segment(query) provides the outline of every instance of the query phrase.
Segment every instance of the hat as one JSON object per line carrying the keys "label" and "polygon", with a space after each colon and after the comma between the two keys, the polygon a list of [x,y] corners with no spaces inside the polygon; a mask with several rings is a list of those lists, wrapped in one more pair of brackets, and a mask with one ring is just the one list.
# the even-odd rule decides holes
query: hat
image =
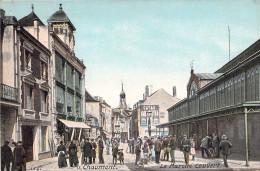
{"label": "hat", "polygon": [[91,140],[92,141],[94,141],[93,137]]}
{"label": "hat", "polygon": [[22,143],[22,141],[18,141],[17,143]]}
{"label": "hat", "polygon": [[223,135],[222,138],[223,139],[227,138],[227,136],[225,135]]}
{"label": "hat", "polygon": [[9,144],[8,140],[7,142],[6,140],[4,144]]}
{"label": "hat", "polygon": [[101,136],[98,136],[98,138],[101,138]]}
{"label": "hat", "polygon": [[187,137],[187,135],[183,135],[183,137]]}

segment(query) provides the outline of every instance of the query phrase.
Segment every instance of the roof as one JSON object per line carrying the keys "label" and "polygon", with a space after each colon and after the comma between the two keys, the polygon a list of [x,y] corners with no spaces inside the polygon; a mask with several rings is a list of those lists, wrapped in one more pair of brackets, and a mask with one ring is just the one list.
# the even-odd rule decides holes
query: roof
{"label": "roof", "polygon": [[18,22],[19,25],[24,27],[29,26],[34,26],[34,20],[38,20],[39,24],[39,26],[44,26],[43,22],[39,19],[39,18],[34,12],[33,10],[30,14],[20,19]]}
{"label": "roof", "polygon": [[88,91],[85,91],[85,102],[99,102],[99,101],[92,97]]}
{"label": "roof", "polygon": [[194,75],[195,75],[201,79],[210,80],[216,79],[217,78],[223,74],[221,73],[194,73]]}
{"label": "roof", "polygon": [[55,12],[48,20],[49,23],[61,22],[65,22],[69,23],[71,27],[75,30],[76,30],[76,29],[73,24],[72,24],[70,20],[66,14],[63,10],[61,5],[60,3],[60,7],[59,11]]}

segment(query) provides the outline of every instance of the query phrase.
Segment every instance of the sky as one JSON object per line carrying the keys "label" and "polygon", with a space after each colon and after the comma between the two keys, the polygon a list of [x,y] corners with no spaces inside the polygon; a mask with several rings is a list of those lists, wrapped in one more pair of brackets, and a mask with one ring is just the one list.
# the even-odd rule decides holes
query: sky
{"label": "sky", "polygon": [[260,38],[260,0],[243,1],[237,0],[200,0],[196,1],[188,0],[122,0],[54,1],[42,1],[4,1],[0,2],[0,7],[5,10],[7,16],[12,15],[19,19],[27,15],[31,12],[31,4],[34,4],[34,11],[45,24],[48,18],[59,9],[59,4],[63,3],[63,9],[73,24],[76,28],[75,37],[76,44],[75,51],[76,55],[79,59],[83,59],[86,66],[86,90],[93,96],[101,96],[113,107],[118,107],[119,103],[119,96],[121,89],[121,84],[123,81],[127,104],[131,107],[138,101],[142,99],[146,84],[152,86],[152,92],[162,88],[172,95],[172,87],[177,86],[177,98],[182,99],[187,96],[187,85],[190,75],[190,62],[194,59],[194,73],[212,73],[229,61],[229,46],[228,25],[230,28],[230,42],[231,59],[235,57]]}

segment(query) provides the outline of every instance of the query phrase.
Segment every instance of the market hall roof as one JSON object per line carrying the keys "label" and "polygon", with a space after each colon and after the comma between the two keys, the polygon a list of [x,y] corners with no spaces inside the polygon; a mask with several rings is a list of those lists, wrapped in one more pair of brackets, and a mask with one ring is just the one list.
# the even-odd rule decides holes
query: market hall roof
{"label": "market hall roof", "polygon": [[201,79],[206,80],[212,80],[217,78],[223,74],[221,73],[194,73],[195,75]]}
{"label": "market hall roof", "polygon": [[49,22],[47,23],[58,23],[60,22],[69,23],[69,25],[74,29],[72,30],[76,30],[76,29],[73,24],[72,24],[70,20],[66,14],[63,10],[62,8],[62,4],[60,4],[60,6],[59,11],[55,12],[47,21]]}

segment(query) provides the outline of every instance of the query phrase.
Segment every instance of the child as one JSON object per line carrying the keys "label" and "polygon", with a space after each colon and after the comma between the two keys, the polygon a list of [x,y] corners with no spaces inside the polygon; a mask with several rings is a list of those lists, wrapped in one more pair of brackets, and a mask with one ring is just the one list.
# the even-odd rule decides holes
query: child
{"label": "child", "polygon": [[191,146],[190,151],[191,156],[192,154],[192,159],[194,162],[195,158],[195,152],[196,154],[195,149],[195,143],[193,139],[191,137],[190,142]]}
{"label": "child", "polygon": [[114,142],[112,151],[113,159],[113,164],[116,165],[117,165],[117,160],[118,148],[116,144]]}
{"label": "child", "polygon": [[123,149],[120,149],[118,154],[119,156],[119,158],[120,164],[122,164],[120,163],[124,164],[124,156]]}

